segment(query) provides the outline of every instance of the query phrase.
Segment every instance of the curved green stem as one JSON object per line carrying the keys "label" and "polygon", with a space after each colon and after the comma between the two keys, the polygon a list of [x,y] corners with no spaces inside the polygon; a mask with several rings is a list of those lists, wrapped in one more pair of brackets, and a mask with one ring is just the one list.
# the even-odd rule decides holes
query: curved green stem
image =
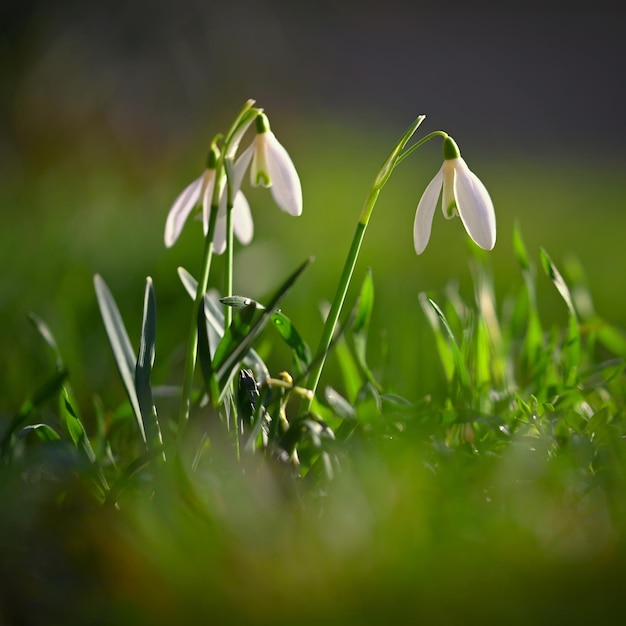
{"label": "curved green stem", "polygon": [[450,136],[443,131],[434,131],[424,137],[414,144],[399,156],[396,162],[396,165],[400,163],[414,151],[422,145],[430,140],[435,137],[441,137],[446,138]]}
{"label": "curved green stem", "polygon": [[[408,128],[394,147],[378,171],[365,202],[357,226],[339,281],[332,304],[324,325],[318,348],[313,360],[314,365],[309,374],[306,387],[314,393],[304,401],[304,412],[309,412],[325,363],[326,357],[332,341],[352,278],[367,227],[379,195],[382,188],[399,162],[415,148],[411,148],[404,153],[402,151],[426,116],[420,115]],[[420,141],[416,146],[423,144],[427,139]]]}

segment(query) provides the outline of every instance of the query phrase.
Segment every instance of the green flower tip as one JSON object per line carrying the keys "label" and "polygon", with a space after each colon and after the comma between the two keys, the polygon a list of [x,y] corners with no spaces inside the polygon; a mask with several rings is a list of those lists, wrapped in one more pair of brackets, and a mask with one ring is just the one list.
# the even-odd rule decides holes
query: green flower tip
{"label": "green flower tip", "polygon": [[218,159],[219,161],[220,152],[216,145],[212,144],[206,159],[206,165],[207,169],[213,170],[217,169]]}
{"label": "green flower tip", "polygon": [[460,151],[457,144],[450,136],[445,136],[443,143],[443,154],[445,160],[451,160],[456,159],[460,157]]}
{"label": "green flower tip", "polygon": [[270,129],[270,125],[269,120],[264,113],[260,113],[256,118],[256,130],[257,134],[262,134],[268,132]]}

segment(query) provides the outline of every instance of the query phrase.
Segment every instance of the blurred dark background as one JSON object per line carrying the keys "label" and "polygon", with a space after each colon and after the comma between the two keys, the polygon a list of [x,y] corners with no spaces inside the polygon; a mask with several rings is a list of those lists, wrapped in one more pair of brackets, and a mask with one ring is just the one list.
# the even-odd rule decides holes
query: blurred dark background
{"label": "blurred dark background", "polygon": [[[238,291],[261,298],[310,253],[318,259],[285,309],[315,345],[320,327],[316,303],[331,296],[363,200],[376,169],[397,138],[418,114],[427,114],[423,134],[440,128],[454,135],[470,165],[490,188],[498,215],[498,244],[490,259],[503,296],[519,279],[510,243],[513,224],[518,222],[533,255],[544,246],[558,264],[574,256],[584,265],[599,309],[616,323],[626,321],[626,303],[621,299],[624,260],[624,179],[626,12],[603,5],[570,3],[558,10],[544,3],[379,2],[290,2],[278,0],[57,2],[4,0],[0,6],[0,261],[0,325],[4,382],[0,410],[12,411],[44,375],[50,359],[24,318],[32,310],[48,320],[84,396],[107,392],[121,397],[95,303],[90,279],[100,271],[116,296],[130,331],[139,329],[144,276],[153,275],[159,300],[161,382],[181,363],[177,351],[186,334],[188,305],[175,276],[178,264],[197,272],[201,237],[191,227],[172,250],[162,248],[162,230],[169,205],[183,186],[199,174],[210,137],[225,129],[245,99],[254,98],[268,113],[277,136],[290,151],[302,177],[306,212],[297,222],[275,210],[265,191],[249,191],[256,205],[256,241],[239,255]],[[467,240],[458,220],[448,224],[437,215],[431,247],[417,259],[411,243],[412,214],[422,191],[440,164],[440,150],[433,142],[404,164],[382,195],[366,240],[360,271],[372,265],[377,288],[376,322],[386,331],[393,376],[415,363],[415,370],[400,385],[419,395],[433,382],[427,355],[405,353],[407,325],[424,342],[424,321],[417,306],[417,291],[439,288],[456,277],[470,294]],[[547,280],[543,294],[548,316],[564,316],[562,304]]]}

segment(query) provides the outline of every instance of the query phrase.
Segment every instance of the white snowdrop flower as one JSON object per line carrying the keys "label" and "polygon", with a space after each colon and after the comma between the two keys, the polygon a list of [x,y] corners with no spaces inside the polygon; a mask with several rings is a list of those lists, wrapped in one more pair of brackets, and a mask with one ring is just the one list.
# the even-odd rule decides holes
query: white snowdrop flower
{"label": "white snowdrop flower", "polygon": [[496,239],[496,223],[493,203],[486,188],[476,175],[471,172],[463,158],[461,158],[459,148],[451,137],[445,137],[443,143],[444,163],[424,192],[417,207],[414,224],[414,243],[417,254],[421,254],[425,250],[430,237],[433,217],[440,193],[442,197],[442,210],[447,220],[458,214],[467,232],[475,243],[484,249],[490,250],[494,247]]}
{"label": "white snowdrop flower", "polygon": [[269,121],[266,115],[262,113],[257,118],[256,127],[257,133],[253,142],[238,159],[236,166],[246,169],[251,160],[251,182],[253,186],[262,186],[270,188],[274,200],[280,209],[294,216],[299,216],[302,212],[302,192],[300,180],[294,165],[287,151],[279,142],[270,128]]}
{"label": "white snowdrop flower", "polygon": [[[179,195],[172,206],[167,217],[164,237],[166,246],[171,247],[179,236],[188,217],[198,205],[202,204],[202,216],[204,235],[208,234],[211,205],[216,178],[216,170],[219,154],[216,148],[212,148],[209,155],[207,167],[201,176],[188,185]],[[241,243],[247,244],[251,241],[253,234],[253,223],[249,205],[243,193],[239,190],[243,173],[235,171],[233,183],[234,196],[233,209],[233,231]],[[222,254],[226,246],[226,198],[225,185],[221,182],[222,188],[220,195],[220,205],[213,238],[214,250],[217,254]]]}

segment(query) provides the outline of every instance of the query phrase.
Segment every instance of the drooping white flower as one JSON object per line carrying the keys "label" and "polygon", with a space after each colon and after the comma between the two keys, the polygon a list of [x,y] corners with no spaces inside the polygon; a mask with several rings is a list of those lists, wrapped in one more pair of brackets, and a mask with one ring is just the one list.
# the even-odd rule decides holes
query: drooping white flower
{"label": "drooping white flower", "polygon": [[469,168],[460,154],[459,148],[451,137],[445,137],[443,145],[444,163],[424,192],[417,207],[414,224],[414,243],[417,254],[421,254],[427,246],[430,237],[433,217],[440,193],[442,197],[442,210],[447,220],[459,215],[467,232],[475,243],[484,249],[490,250],[494,247],[496,239],[496,224],[493,203],[485,186]]}
{"label": "drooping white flower", "polygon": [[171,247],[177,240],[187,219],[194,209],[199,204],[201,196],[205,196],[205,192],[208,187],[212,191],[215,179],[215,169],[209,169],[207,168],[202,175],[187,186],[177,197],[169,211],[166,221],[164,240],[166,247]]}
{"label": "drooping white flower", "polygon": [[245,170],[251,160],[251,182],[253,186],[262,186],[270,188],[274,200],[280,209],[294,216],[299,216],[302,212],[302,192],[300,180],[294,165],[287,151],[279,142],[270,128],[269,120],[262,112],[257,118],[257,133],[253,142],[242,154],[237,161],[236,167]]}
{"label": "drooping white flower", "polygon": [[[188,185],[179,195],[170,209],[166,222],[164,239],[166,247],[171,247],[178,238],[187,219],[196,207],[201,204],[202,208],[202,216],[204,235],[208,234],[211,206],[216,178],[216,171],[218,154],[216,148],[212,148],[209,157],[207,167],[201,176]],[[249,204],[240,189],[242,175],[236,173],[233,182],[234,197],[233,208],[233,231],[241,243],[246,244],[251,241],[253,234],[253,224]],[[225,185],[220,181],[222,188],[220,194],[220,204],[213,238],[214,250],[217,254],[222,254],[226,246],[226,196]]]}

